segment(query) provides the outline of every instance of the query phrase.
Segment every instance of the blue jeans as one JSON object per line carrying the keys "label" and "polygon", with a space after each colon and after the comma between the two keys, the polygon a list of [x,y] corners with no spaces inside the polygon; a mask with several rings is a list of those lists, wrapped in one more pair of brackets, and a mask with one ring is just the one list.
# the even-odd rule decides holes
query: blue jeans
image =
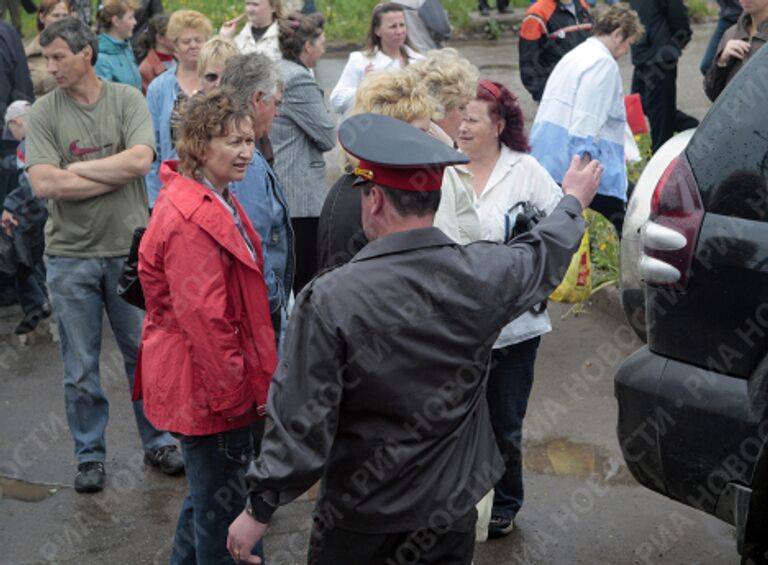
{"label": "blue jeans", "polygon": [[491,421],[499,450],[506,463],[505,472],[496,485],[492,512],[493,516],[513,519],[521,508],[524,496],[522,474],[522,425],[531,391],[533,381],[534,365],[540,338],[536,337],[520,343],[492,351],[491,366],[488,383],[487,394]]}
{"label": "blue jeans", "polygon": [[[264,430],[264,420],[260,420],[251,425],[221,433],[199,436],[180,436],[180,440],[189,488],[189,492],[182,507],[172,548],[171,565],[231,565],[233,561],[226,547],[226,543],[229,526],[246,507],[247,493],[244,476],[250,462],[258,455]],[[264,556],[261,541],[253,550],[252,554]]]}
{"label": "blue jeans", "polygon": [[706,75],[713,62],[716,55],[718,46],[726,30],[737,22],[727,20],[722,18],[718,18],[717,24],[712,36],[711,37],[700,66],[700,70],[702,74]]}
{"label": "blue jeans", "polygon": [[25,316],[38,312],[48,303],[48,300],[45,281],[46,279],[46,273],[45,264],[42,258],[34,264],[31,272],[27,273],[22,277],[17,275],[16,280],[16,289],[19,303]]}
{"label": "blue jeans", "polygon": [[[102,387],[99,363],[101,348],[103,313],[104,309],[121,353],[129,390],[132,392],[137,353],[141,337],[144,312],[120,299],[116,293],[117,280],[126,257],[104,258],[74,258],[49,255],[47,281],[60,336],[60,346],[64,368],[65,405],[68,423],[75,442],[75,455],[78,464],[91,461],[104,462],[106,453],[105,434],[109,412],[109,404]],[[169,433],[157,430],[145,417],[142,400],[133,403],[134,414],[144,451],[149,451],[175,443]],[[105,376],[111,385],[117,385],[119,369],[111,367]]]}

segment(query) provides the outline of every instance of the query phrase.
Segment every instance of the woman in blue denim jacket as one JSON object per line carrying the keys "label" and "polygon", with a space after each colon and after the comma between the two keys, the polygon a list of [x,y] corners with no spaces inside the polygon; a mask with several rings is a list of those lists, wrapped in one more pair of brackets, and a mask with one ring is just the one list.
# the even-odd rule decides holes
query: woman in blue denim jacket
{"label": "woman in blue denim jacket", "polygon": [[[256,149],[244,179],[233,184],[231,188],[261,238],[264,261],[264,271],[270,309],[278,347],[278,356],[282,355],[282,345],[288,314],[288,309],[295,273],[295,235],[291,224],[288,204],[279,179],[263,155]],[[223,83],[241,92],[256,91],[250,98],[250,103],[257,117],[254,134],[257,139],[265,137],[271,128],[282,94],[276,80],[278,76],[274,63],[264,55],[253,54],[248,56],[238,56],[226,66],[223,76]],[[259,75],[265,79],[260,86],[248,79]],[[270,68],[275,72],[257,72],[266,67]],[[273,93],[271,97],[263,96],[269,92]]]}
{"label": "woman in blue denim jacket", "polygon": [[150,83],[147,92],[147,102],[154,126],[156,143],[156,158],[146,178],[146,186],[150,208],[153,208],[161,187],[159,172],[161,162],[177,158],[172,132],[171,118],[178,105],[201,88],[197,65],[202,47],[212,33],[212,26],[208,18],[199,12],[191,10],[177,10],[171,16],[165,36],[174,42],[177,64],[175,69],[161,74]]}
{"label": "woman in blue denim jacket", "polygon": [[288,206],[279,180],[261,153],[255,149],[253,158],[243,180],[232,184],[231,190],[238,200],[261,238],[264,261],[264,274],[268,292],[268,299],[278,345],[278,353],[281,353],[281,344],[287,318],[287,308],[290,296],[294,273],[294,234],[291,226]]}

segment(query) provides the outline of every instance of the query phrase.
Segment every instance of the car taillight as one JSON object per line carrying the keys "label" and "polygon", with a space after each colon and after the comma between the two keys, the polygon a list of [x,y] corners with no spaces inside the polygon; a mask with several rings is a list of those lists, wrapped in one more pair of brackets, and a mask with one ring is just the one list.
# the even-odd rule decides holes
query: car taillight
{"label": "car taillight", "polygon": [[645,255],[640,262],[640,271],[647,284],[666,286],[681,290],[686,288],[699,231],[703,220],[704,210],[697,185],[686,158],[682,154],[671,162],[660,179],[653,194],[649,219],[642,231],[642,239]]}

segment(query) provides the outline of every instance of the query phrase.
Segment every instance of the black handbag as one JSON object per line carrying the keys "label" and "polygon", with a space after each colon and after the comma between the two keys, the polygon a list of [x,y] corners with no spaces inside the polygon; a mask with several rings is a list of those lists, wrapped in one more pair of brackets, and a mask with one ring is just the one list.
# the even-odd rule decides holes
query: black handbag
{"label": "black handbag", "polygon": [[[514,238],[533,229],[546,215],[546,213],[528,202],[521,201],[511,207],[505,216],[505,243],[509,243]],[[540,314],[546,310],[547,306],[547,299],[531,307],[529,311],[534,314]]]}
{"label": "black handbag", "polygon": [[138,274],[138,255],[141,239],[147,228],[142,227],[134,229],[130,250],[119,277],[117,285],[117,295],[130,304],[141,309],[145,309],[145,301],[142,287]]}

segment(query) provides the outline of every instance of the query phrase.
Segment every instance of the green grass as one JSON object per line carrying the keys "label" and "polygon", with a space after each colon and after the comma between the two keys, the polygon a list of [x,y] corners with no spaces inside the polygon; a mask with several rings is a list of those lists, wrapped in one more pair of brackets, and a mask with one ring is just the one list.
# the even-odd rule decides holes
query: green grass
{"label": "green grass", "polygon": [[686,3],[688,7],[690,16],[693,22],[698,22],[718,14],[717,4],[709,0],[688,0]]}
{"label": "green grass", "polygon": [[[371,11],[379,0],[317,0],[317,8],[327,19],[326,33],[329,40],[362,43],[366,36]],[[222,22],[235,16],[242,12],[244,3],[240,0],[165,0],[164,5],[167,11],[179,9],[194,9],[209,15],[217,30]],[[470,14],[477,9],[477,0],[442,0],[455,30],[465,29],[470,21]],[[692,19],[696,21],[718,14],[716,4],[710,0],[688,0],[688,5]],[[23,14],[23,34],[25,38],[30,38],[37,34],[33,15]],[[528,0],[513,0],[512,5],[523,10],[528,5]]]}
{"label": "green grass", "polygon": [[[362,43],[366,36],[372,9],[381,0],[317,0],[317,9],[327,18],[326,34],[329,40]],[[222,22],[243,12],[243,0],[164,0],[164,6],[167,11],[179,9],[194,9],[202,12],[210,17],[216,30]],[[455,29],[460,30],[466,27],[470,19],[470,13],[477,9],[477,0],[443,0],[443,4],[447,11]],[[36,35],[34,15],[23,15],[23,34],[26,39]],[[527,0],[513,0],[512,5],[523,8],[528,5]]]}

